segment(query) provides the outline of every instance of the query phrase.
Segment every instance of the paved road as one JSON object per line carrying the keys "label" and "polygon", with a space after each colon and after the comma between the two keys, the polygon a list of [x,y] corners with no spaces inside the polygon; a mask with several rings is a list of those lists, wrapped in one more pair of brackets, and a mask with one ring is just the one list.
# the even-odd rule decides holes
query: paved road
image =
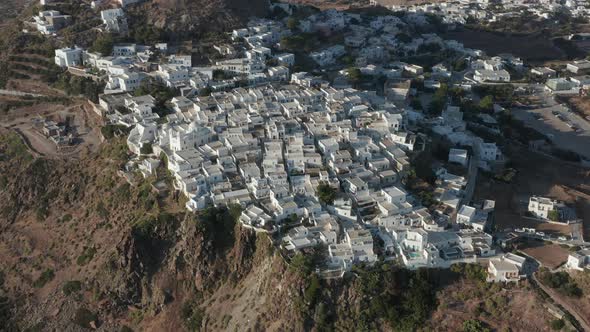
{"label": "paved road", "polygon": [[546,236],[543,236],[528,232],[516,232],[516,234],[521,235],[519,236],[535,239],[547,241],[549,241],[556,244],[562,244],[572,246],[590,246],[590,242],[588,242],[581,240],[561,240],[553,238],[550,238]]}
{"label": "paved road", "polygon": [[467,180],[467,184],[465,189],[463,198],[462,198],[460,206],[464,204],[469,204],[473,196],[477,178],[478,168],[479,156],[479,152],[477,149],[473,149],[474,152],[470,159],[468,170]]}
{"label": "paved road", "polygon": [[578,322],[584,330],[590,332],[590,321],[585,317],[577,312],[577,308],[562,300],[560,296],[552,289],[543,285],[537,278],[535,273],[531,276],[538,286],[550,296],[552,300],[560,305],[572,315]]}

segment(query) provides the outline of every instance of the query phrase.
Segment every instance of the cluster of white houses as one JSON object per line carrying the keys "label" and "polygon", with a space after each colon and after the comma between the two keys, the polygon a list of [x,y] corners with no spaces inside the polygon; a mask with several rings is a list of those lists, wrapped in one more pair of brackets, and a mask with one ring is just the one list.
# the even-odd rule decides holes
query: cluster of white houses
{"label": "cluster of white houses", "polygon": [[451,24],[465,24],[470,20],[489,22],[493,22],[520,16],[525,10],[531,19],[538,18],[549,18],[556,12],[567,10],[575,17],[582,17],[590,14],[590,8],[586,0],[569,0],[565,1],[551,0],[503,0],[499,2],[500,6],[489,6],[495,2],[487,0],[465,0],[448,2],[415,4],[408,5],[400,4],[399,1],[387,0],[370,0],[370,4],[384,6],[392,10],[403,10],[412,13],[426,13],[439,16],[444,23]]}
{"label": "cluster of white houses", "polygon": [[[154,172],[160,163],[160,156],[165,155],[168,169],[173,175],[175,188],[188,198],[187,209],[194,211],[213,205],[239,204],[244,208],[240,221],[246,226],[262,231],[280,233],[280,244],[288,251],[300,251],[323,244],[329,259],[328,268],[346,270],[358,262],[374,263],[380,254],[388,258],[399,258],[408,268],[431,267],[446,267],[459,262],[475,262],[497,256],[490,235],[484,231],[493,214],[493,200],[470,206],[462,204],[469,178],[451,174],[442,167],[436,170],[438,187],[435,197],[441,204],[435,209],[426,209],[418,199],[407,192],[401,182],[411,168],[410,156],[424,145],[425,137],[417,131],[417,123],[424,122],[423,115],[407,107],[407,99],[392,98],[346,87],[337,89],[322,79],[306,73],[288,74],[294,60],[291,54],[271,52],[272,46],[287,32],[276,22],[258,20],[245,29],[235,30],[231,36],[249,46],[240,58],[235,45],[218,45],[216,49],[229,58],[206,68],[192,67],[191,57],[172,54],[154,72],[134,71],[144,55],[149,56],[154,48],[131,44],[116,46],[112,56],[96,56],[77,48],[56,50],[56,63],[64,66],[89,65],[108,72],[107,93],[100,96],[99,109],[108,122],[132,128],[127,140],[129,148],[134,154],[147,156],[134,162],[146,176]],[[451,151],[449,160],[467,167],[472,159],[477,167],[498,159],[499,151],[466,131],[459,108],[448,107],[440,119],[424,123],[462,133],[477,153],[470,157],[464,148]],[[171,112],[161,116],[155,113],[156,101],[152,96],[135,96],[131,93],[139,83],[124,80],[143,79],[150,76],[172,87],[182,88],[183,94],[167,102]],[[229,77],[260,74],[264,70],[286,68],[280,79],[263,78],[250,80],[242,87],[227,83],[216,89],[212,71],[221,70]],[[333,203],[325,204],[319,200],[318,187],[322,183],[332,187],[337,196]],[[214,88],[209,95],[201,95],[193,93],[197,86]],[[277,67],[267,67],[268,59],[276,59]]]}
{"label": "cluster of white houses", "polygon": [[[291,72],[296,60],[295,55],[281,51],[281,40],[294,34],[281,22],[258,18],[231,33],[231,41],[214,47],[220,59],[206,66],[194,66],[190,55],[174,54],[164,45],[115,44],[112,54],[100,55],[75,47],[56,50],[55,61],[59,66],[85,68],[90,73],[101,72],[107,83],[97,108],[107,122],[131,128],[127,141],[129,149],[139,157],[132,161],[147,177],[159,167],[166,167],[174,177],[174,188],[189,198],[185,207],[193,212],[210,206],[238,204],[244,208],[239,222],[250,228],[277,234],[283,249],[294,252],[320,246],[326,250],[328,269],[345,271],[358,262],[373,263],[381,256],[387,259],[397,259],[409,268],[446,267],[456,263],[475,263],[483,259],[489,262],[489,281],[514,281],[522,277],[525,260],[513,254],[503,255],[496,250],[488,230],[494,214],[494,201],[471,202],[474,176],[478,169],[492,170],[504,163],[500,149],[469,131],[461,108],[447,104],[440,116],[430,117],[408,106],[412,90],[409,77],[423,77],[424,69],[416,64],[387,61],[392,54],[415,52],[425,47],[452,50],[466,57],[470,78],[457,85],[467,90],[474,84],[491,81],[506,82],[511,79],[506,68],[522,68],[522,60],[509,56],[487,58],[481,51],[464,48],[459,42],[443,40],[435,34],[423,34],[403,41],[395,36],[410,25],[425,23],[426,15],[418,12],[399,17],[393,15],[364,18],[354,14],[325,10],[300,21],[299,28],[303,32],[346,31],[343,45],[328,45],[308,55],[320,68],[340,63],[342,55],[351,55],[363,75],[384,75],[387,79],[383,95],[351,88],[344,71],[332,83],[306,72]],[[422,200],[407,192],[402,180],[412,172],[411,158],[430,140],[425,131],[453,144],[447,163],[463,166],[466,175],[453,174],[446,163],[432,166],[436,176],[433,206],[423,207]],[[150,95],[138,96],[134,93],[147,78],[180,91],[179,95],[166,102],[167,112],[156,112],[158,102]],[[127,28],[122,10],[108,10],[101,13],[106,29],[121,32]],[[442,81],[449,81],[453,72],[443,63],[434,65],[425,86],[435,87]],[[334,202],[321,202],[318,190],[321,183],[336,191]],[[166,165],[161,165],[161,156],[166,156]]]}

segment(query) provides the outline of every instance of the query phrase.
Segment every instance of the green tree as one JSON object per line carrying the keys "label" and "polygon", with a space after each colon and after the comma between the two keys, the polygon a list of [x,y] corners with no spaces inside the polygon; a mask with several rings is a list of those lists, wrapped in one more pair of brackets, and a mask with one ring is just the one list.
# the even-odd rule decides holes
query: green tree
{"label": "green tree", "polygon": [[54,269],[46,269],[46,270],[42,272],[38,279],[33,282],[33,286],[36,288],[42,288],[46,284],[55,278],[55,274],[53,270]]}
{"label": "green tree", "polygon": [[491,111],[493,108],[494,101],[492,96],[490,95],[488,95],[483,98],[480,101],[478,105],[481,111]]}
{"label": "green tree", "polygon": [[559,219],[559,212],[555,209],[548,212],[548,219],[554,221],[558,221]]}
{"label": "green tree", "polygon": [[323,182],[318,185],[317,189],[319,201],[324,204],[328,205],[333,204],[334,200],[336,196],[336,189],[335,189],[328,184],[324,182]]}
{"label": "green tree", "polygon": [[304,294],[304,298],[310,307],[314,305],[317,299],[320,292],[321,292],[320,281],[317,275],[314,273],[311,277],[307,287],[306,288]]}
{"label": "green tree", "polygon": [[76,280],[72,280],[74,281],[68,281],[63,285],[62,290],[65,295],[68,296],[73,293],[75,293],[81,290],[82,286],[81,282]]}
{"label": "green tree", "polygon": [[565,322],[561,319],[556,319],[551,321],[550,325],[553,330],[558,331],[564,328],[565,326]]}
{"label": "green tree", "polygon": [[114,41],[112,35],[110,34],[100,34],[94,41],[90,48],[91,53],[92,52],[97,52],[103,55],[104,56],[108,56],[112,54],[113,50]]}
{"label": "green tree", "polygon": [[422,110],[423,108],[421,103],[419,99],[412,99],[411,103],[410,101],[410,106],[415,110]]}
{"label": "green tree", "polygon": [[360,69],[355,67],[352,67],[347,69],[348,79],[354,84],[360,83],[363,79],[363,75]]}
{"label": "green tree", "polygon": [[294,30],[298,28],[299,24],[299,20],[293,17],[290,17],[287,21],[287,28],[291,30]]}
{"label": "green tree", "polygon": [[97,322],[98,318],[96,314],[85,308],[79,308],[75,313],[73,320],[74,323],[84,328],[88,329],[92,327],[92,322]]}
{"label": "green tree", "polygon": [[471,319],[466,321],[463,324],[463,331],[466,332],[488,332],[492,331],[489,328],[485,327],[483,323],[482,322],[478,320]]}
{"label": "green tree", "polygon": [[144,144],[143,144],[140,150],[140,153],[143,155],[145,155],[153,153],[153,148],[151,143],[146,143]]}
{"label": "green tree", "polygon": [[192,301],[188,301],[183,304],[181,311],[181,317],[187,330],[192,332],[195,331],[200,331],[204,314],[203,310],[198,306],[196,302]]}

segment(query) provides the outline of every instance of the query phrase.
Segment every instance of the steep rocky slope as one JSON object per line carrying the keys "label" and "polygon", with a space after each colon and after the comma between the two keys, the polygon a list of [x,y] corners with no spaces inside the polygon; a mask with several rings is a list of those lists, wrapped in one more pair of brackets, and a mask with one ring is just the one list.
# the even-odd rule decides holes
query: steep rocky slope
{"label": "steep rocky slope", "polygon": [[[0,260],[0,331],[33,330],[76,331],[91,327],[101,331],[119,331],[125,326],[137,331],[223,331],[228,330],[249,331],[346,331],[439,329],[438,321],[443,317],[446,329],[456,329],[467,319],[477,318],[499,328],[494,316],[516,317],[525,309],[526,316],[542,318],[526,325],[514,325],[513,330],[544,330],[549,319],[535,293],[526,287],[505,289],[480,282],[481,270],[474,268],[467,272],[443,270],[407,271],[382,262],[373,268],[359,268],[343,279],[321,281],[313,272],[313,256],[297,256],[288,264],[266,235],[258,235],[235,224],[236,208],[207,210],[196,215],[183,211],[180,198],[173,196],[159,197],[152,189],[153,178],[132,177],[131,185],[117,173],[126,158],[125,140],[115,139],[103,144],[99,154],[90,153],[77,159],[49,160],[32,157],[17,134],[2,130],[0,137]],[[160,169],[158,179],[170,183],[167,171]],[[490,296],[495,296],[492,304],[483,301]],[[492,306],[502,304],[504,311]]]}
{"label": "steep rocky slope", "polygon": [[185,37],[205,33],[225,31],[242,26],[253,16],[264,17],[268,12],[269,0],[250,0],[246,1],[238,0],[153,0],[136,6],[130,7],[129,10],[135,22],[140,24],[144,22],[166,31],[170,31]]}

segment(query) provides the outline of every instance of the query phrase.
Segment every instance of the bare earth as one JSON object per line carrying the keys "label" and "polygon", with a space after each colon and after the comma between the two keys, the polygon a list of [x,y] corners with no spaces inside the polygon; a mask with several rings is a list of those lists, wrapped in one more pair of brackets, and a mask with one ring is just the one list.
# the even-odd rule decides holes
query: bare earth
{"label": "bare earth", "polygon": [[528,255],[534,258],[538,261],[544,266],[552,270],[558,267],[567,261],[569,251],[555,244],[547,245],[532,246],[528,248],[521,250]]}
{"label": "bare earth", "polygon": [[590,237],[590,171],[586,168],[529,151],[521,147],[508,147],[504,151],[512,162],[514,168],[518,170],[518,174],[513,182],[509,184],[489,179],[482,176],[478,178],[475,194],[475,199],[488,199],[492,198],[496,200],[496,215],[495,220],[499,229],[525,227],[533,227],[548,233],[557,233],[568,235],[573,231],[578,231],[579,225],[559,225],[547,223],[540,223],[530,219],[522,217],[530,196],[535,195],[550,197],[564,201],[576,208],[577,217],[583,220],[584,225],[585,239]]}
{"label": "bare earth", "polygon": [[496,331],[502,331],[508,328],[512,331],[550,331],[548,322],[553,318],[543,306],[543,302],[533,290],[529,288],[526,280],[508,290],[502,288],[500,284],[489,284],[479,285],[468,279],[448,287],[439,293],[438,298],[440,304],[428,323],[432,330],[441,331],[461,331],[463,322],[470,319],[477,319],[483,322]]}
{"label": "bare earth", "polygon": [[[444,36],[445,39],[449,39],[456,40],[463,43],[466,47],[480,49],[491,55],[495,55],[503,53],[509,53],[527,60],[537,60],[560,59],[565,56],[562,51],[554,45],[552,41],[545,36],[538,34],[523,36],[505,36],[484,31],[465,30],[448,32]],[[526,47],[521,46],[526,45]]]}
{"label": "bare earth", "polygon": [[[48,157],[74,157],[83,152],[96,152],[101,142],[100,130],[98,124],[98,116],[91,110],[91,106],[86,102],[81,102],[72,106],[65,106],[57,104],[42,104],[20,108],[11,111],[7,114],[1,116],[0,120],[3,127],[14,130],[25,139],[33,152],[37,155]],[[62,121],[68,117],[73,118],[72,126],[76,129],[80,143],[70,148],[59,150],[55,144],[44,136],[33,124],[33,119],[41,117],[46,117],[58,121]]]}

